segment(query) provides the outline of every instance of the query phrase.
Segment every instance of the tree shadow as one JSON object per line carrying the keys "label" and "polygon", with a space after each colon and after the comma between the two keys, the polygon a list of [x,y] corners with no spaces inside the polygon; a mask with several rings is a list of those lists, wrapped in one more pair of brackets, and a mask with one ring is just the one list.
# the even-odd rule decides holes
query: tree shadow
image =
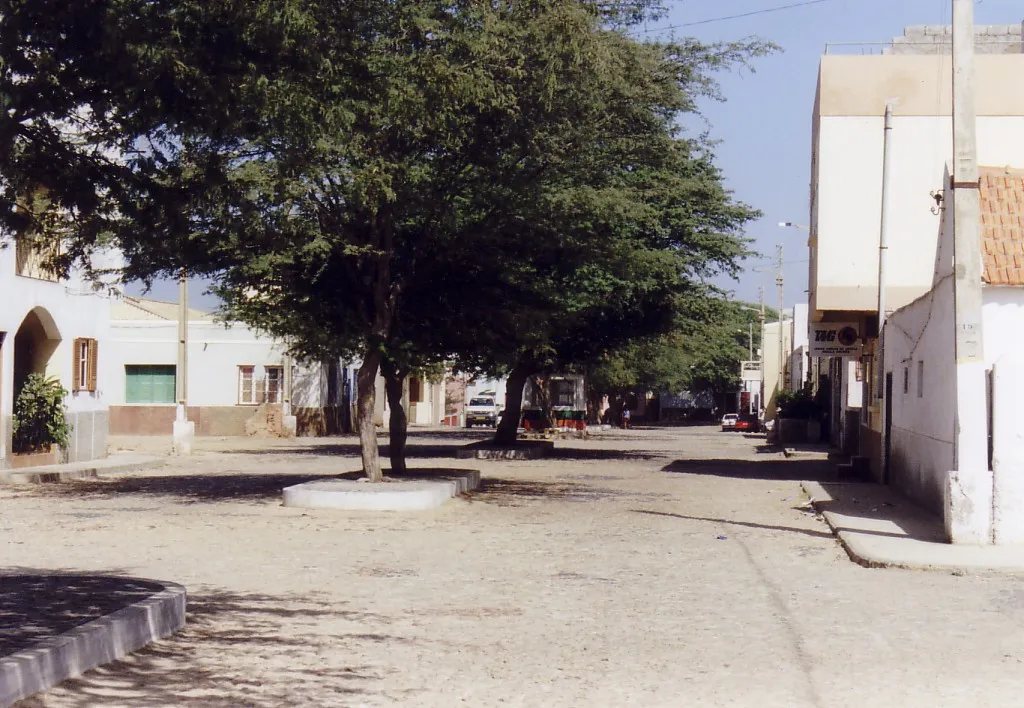
{"label": "tree shadow", "polygon": [[594,449],[590,449],[578,447],[562,447],[556,446],[548,455],[548,459],[575,461],[613,461],[636,460],[648,460],[668,457],[664,453],[647,450]]}
{"label": "tree shadow", "polygon": [[189,474],[72,480],[65,483],[27,487],[18,491],[35,496],[107,499],[128,496],[145,496],[173,498],[179,503],[230,501],[244,501],[255,502],[279,499],[284,487],[311,481],[330,479],[356,479],[362,476],[361,471],[332,475],[315,475],[299,473],[281,474],[225,473]]}
{"label": "tree shadow", "polygon": [[475,490],[464,495],[469,502],[481,502],[498,506],[521,506],[532,502],[541,501],[589,502],[623,498],[646,499],[656,499],[665,498],[663,494],[633,492],[603,487],[597,487],[574,482],[566,482],[507,479],[489,477],[481,480],[480,486]]}
{"label": "tree shadow", "polygon": [[8,655],[146,599],[166,589],[159,583],[127,577],[71,573],[43,572],[21,569],[0,571],[0,656]]}
{"label": "tree shadow", "polygon": [[[315,695],[329,705],[370,691],[371,683],[384,677],[379,667],[324,662],[325,652],[350,655],[358,645],[405,644],[411,640],[380,630],[388,621],[385,617],[346,608],[344,603],[330,602],[315,595],[278,596],[213,589],[188,594],[186,627],[173,636],[147,646],[122,659],[93,669],[80,677],[63,682],[57,689],[60,705],[84,708],[100,705],[225,707],[232,706],[274,707],[299,704]],[[287,654],[287,668],[268,672],[259,662]],[[353,625],[352,630],[326,634],[317,630],[328,624],[333,627]],[[20,708],[40,707],[42,700],[30,698],[18,704]]]}
{"label": "tree shadow", "polygon": [[724,477],[742,479],[754,479],[784,481],[838,481],[837,467],[833,461],[812,459],[805,460],[795,459],[775,459],[753,460],[729,459],[682,459],[674,461],[662,468],[663,472]]}
{"label": "tree shadow", "polygon": [[638,509],[631,509],[635,513],[697,521],[710,522],[742,527],[794,533],[820,538],[834,539],[832,532],[819,531],[788,526],[773,525],[727,519],[684,515],[675,513]]}
{"label": "tree shadow", "polygon": [[[355,480],[365,477],[363,471],[352,471],[338,474],[318,475],[305,473],[269,474],[237,473],[177,474],[169,475],[72,480],[61,484],[27,486],[19,489],[20,493],[35,496],[82,499],[111,499],[128,496],[163,497],[184,504],[233,501],[246,502],[280,501],[284,487],[314,481],[342,479]],[[397,475],[385,467],[385,476],[395,479],[449,479],[463,470],[437,467],[413,468]]]}

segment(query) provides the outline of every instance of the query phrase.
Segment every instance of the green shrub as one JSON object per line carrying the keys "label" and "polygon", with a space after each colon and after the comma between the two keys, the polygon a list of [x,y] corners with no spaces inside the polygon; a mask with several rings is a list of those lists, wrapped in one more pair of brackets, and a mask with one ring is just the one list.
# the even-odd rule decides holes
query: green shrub
{"label": "green shrub", "polygon": [[25,452],[46,451],[52,444],[66,449],[69,443],[70,427],[67,419],[64,401],[68,393],[55,377],[47,378],[40,374],[33,373],[28,376],[15,402],[13,421],[13,448],[15,452]]}
{"label": "green shrub", "polygon": [[821,408],[809,389],[805,388],[796,392],[787,390],[780,392],[777,396],[776,402],[781,418],[794,419],[813,419],[819,417]]}

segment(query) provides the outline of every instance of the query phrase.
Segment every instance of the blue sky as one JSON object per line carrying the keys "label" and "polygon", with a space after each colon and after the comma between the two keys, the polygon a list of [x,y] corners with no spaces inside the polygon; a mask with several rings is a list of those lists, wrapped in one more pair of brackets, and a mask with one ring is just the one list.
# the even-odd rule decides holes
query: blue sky
{"label": "blue sky", "polygon": [[[756,60],[754,73],[744,71],[720,76],[726,103],[707,102],[701,107],[711,126],[711,136],[721,141],[717,148],[718,161],[736,198],[764,212],[764,216],[747,229],[756,250],[774,259],[776,244],[784,246],[785,305],[806,301],[807,265],[806,231],[779,228],[778,222],[809,223],[810,125],[819,59],[829,42],[885,42],[903,33],[904,26],[922,24],[950,24],[952,0],[827,0],[817,4],[677,29],[677,33],[691,35],[705,42],[732,41],[755,35],[779,45],[783,52]],[[676,25],[793,4],[800,0],[719,0],[715,2],[683,2],[674,4],[666,18],[652,27]],[[747,261],[745,272],[737,282],[724,279],[717,284],[734,292],[736,298],[757,301],[759,285],[764,287],[766,304],[773,307],[778,302],[773,272],[752,272],[769,261]],[[977,24],[1012,24],[1024,21],[1024,4],[1018,0],[979,0],[975,10]],[[862,50],[846,47],[844,53]]]}
{"label": "blue sky", "polygon": [[[736,198],[762,211],[765,216],[747,228],[756,250],[773,258],[777,243],[784,246],[786,307],[806,300],[807,278],[806,232],[778,227],[780,220],[807,224],[809,211],[810,123],[818,62],[827,42],[884,42],[903,33],[905,25],[950,23],[951,0],[824,0],[816,4],[675,29],[677,36],[692,36],[706,42],[731,41],[756,36],[779,45],[783,52],[756,60],[754,73],[744,70],[720,76],[726,103],[705,102],[701,108],[711,127],[711,136],[719,141],[717,159]],[[647,26],[647,31],[794,4],[801,0],[719,0],[715,2],[674,2],[664,20]],[[767,305],[777,304],[773,273],[753,270],[770,262],[750,260],[738,281],[722,280],[717,284],[733,292],[736,298],[756,302],[759,286],[764,286]],[[980,24],[1012,24],[1024,20],[1024,4],[1019,0],[978,0],[975,20]],[[205,285],[197,281],[190,286],[191,305],[212,310],[217,302],[203,293]],[[176,301],[176,282],[157,282],[148,297]],[[139,293],[138,287],[130,287],[128,292]]]}

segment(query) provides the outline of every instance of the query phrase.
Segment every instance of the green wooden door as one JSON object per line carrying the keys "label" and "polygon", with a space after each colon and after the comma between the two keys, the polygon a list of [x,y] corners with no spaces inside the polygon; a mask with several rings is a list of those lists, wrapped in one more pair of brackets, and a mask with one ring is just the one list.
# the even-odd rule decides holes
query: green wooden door
{"label": "green wooden door", "polygon": [[126,404],[175,404],[175,365],[126,365]]}

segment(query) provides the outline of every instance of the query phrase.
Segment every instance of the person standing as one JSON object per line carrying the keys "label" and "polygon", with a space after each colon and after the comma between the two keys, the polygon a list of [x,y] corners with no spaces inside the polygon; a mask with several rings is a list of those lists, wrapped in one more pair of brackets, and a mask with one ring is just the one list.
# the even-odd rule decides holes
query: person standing
{"label": "person standing", "polygon": [[622,416],[622,425],[624,429],[629,429],[630,425],[631,413],[629,408],[625,407],[624,406]]}

